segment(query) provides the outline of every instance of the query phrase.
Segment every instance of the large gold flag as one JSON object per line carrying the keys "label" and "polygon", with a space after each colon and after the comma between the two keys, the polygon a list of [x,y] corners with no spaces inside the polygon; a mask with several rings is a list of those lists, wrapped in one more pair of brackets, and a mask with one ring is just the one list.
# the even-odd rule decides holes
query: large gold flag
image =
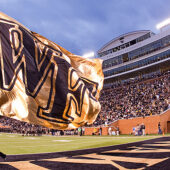
{"label": "large gold flag", "polygon": [[90,124],[94,122],[101,108],[99,101],[99,94],[103,86],[103,80],[104,78],[102,70],[102,61],[98,59],[88,59],[72,54],[60,46],[53,42],[36,33],[32,32],[21,24],[13,19],[2,13],[0,13],[0,115],[6,116],[31,123],[37,124],[51,128],[62,129],[76,128],[85,124]]}

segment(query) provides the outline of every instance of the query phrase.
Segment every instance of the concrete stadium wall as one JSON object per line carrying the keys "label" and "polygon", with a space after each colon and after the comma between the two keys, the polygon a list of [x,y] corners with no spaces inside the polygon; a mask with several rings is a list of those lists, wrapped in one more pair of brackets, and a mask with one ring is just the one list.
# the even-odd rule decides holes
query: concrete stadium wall
{"label": "concrete stadium wall", "polygon": [[168,111],[163,114],[160,115],[160,122],[162,126],[161,126],[163,131],[166,133],[170,133],[170,129],[168,129],[168,125],[170,122],[170,108]]}
{"label": "concrete stadium wall", "polygon": [[[118,126],[119,128],[120,134],[131,134],[132,132],[133,127],[138,126],[136,125],[144,123],[145,125],[145,130],[146,134],[157,134],[158,132],[158,124],[160,121],[162,132],[165,133],[169,132],[170,134],[170,110],[167,111],[160,115],[157,115],[145,117],[141,117],[130,119],[124,119],[118,120],[115,122],[109,125],[110,126],[114,127],[112,128],[113,130],[116,128],[113,128]],[[94,132],[99,130],[99,127],[89,127],[85,129],[85,135],[92,135]],[[108,135],[108,127],[102,127],[102,135]],[[98,134],[97,132],[96,134]]]}

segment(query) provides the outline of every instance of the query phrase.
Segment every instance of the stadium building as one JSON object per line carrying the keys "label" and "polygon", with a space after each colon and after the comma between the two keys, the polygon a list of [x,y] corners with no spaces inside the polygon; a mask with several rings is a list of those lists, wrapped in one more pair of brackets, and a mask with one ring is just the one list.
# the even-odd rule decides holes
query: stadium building
{"label": "stadium building", "polygon": [[112,40],[106,44],[100,49],[98,51],[98,57],[104,60],[103,65],[103,70],[105,78],[105,86],[109,86],[110,84],[114,84],[125,82],[131,80],[144,78],[148,78],[156,74],[166,72],[170,70],[170,28],[163,31],[161,29],[160,33],[156,34],[149,30],[143,30],[131,32],[122,35]]}

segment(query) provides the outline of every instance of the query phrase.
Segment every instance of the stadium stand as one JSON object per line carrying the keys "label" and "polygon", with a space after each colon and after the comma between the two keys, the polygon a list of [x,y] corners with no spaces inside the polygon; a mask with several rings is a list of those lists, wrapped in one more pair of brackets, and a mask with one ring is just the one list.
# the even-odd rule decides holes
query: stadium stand
{"label": "stadium stand", "polygon": [[50,130],[47,128],[41,127],[43,126],[35,125],[31,124],[17,120],[10,118],[2,116],[0,116],[0,132],[17,133],[19,133],[25,135],[39,135],[46,134],[50,133]]}
{"label": "stadium stand", "polygon": [[170,74],[169,72],[165,73],[162,75],[158,75],[151,79],[140,81],[142,80],[134,80],[130,82],[117,86],[113,86],[109,88],[103,90],[102,94],[100,98],[100,101],[102,105],[102,109],[97,119],[94,123],[95,126],[103,125],[103,124],[107,125],[115,120],[122,119],[126,119],[136,117],[144,117],[153,115],[157,115],[161,113],[170,108],[170,91],[169,87],[170,79]]}
{"label": "stadium stand", "polygon": [[[100,99],[101,105],[102,105],[102,109],[93,125],[90,126],[106,126],[110,124],[116,120],[123,119],[128,119],[138,117],[144,117],[154,115],[158,115],[170,108],[170,91],[169,87],[170,79],[170,72],[167,72],[161,75],[159,74],[149,79],[138,79],[127,82],[118,86],[114,85],[108,88],[103,89]],[[20,133],[24,135],[32,135],[51,134],[52,130],[36,125],[34,125],[9,118],[0,115],[0,131],[3,132]],[[64,134],[67,135],[73,134],[67,130]],[[63,133],[57,132],[58,135],[62,135]]]}

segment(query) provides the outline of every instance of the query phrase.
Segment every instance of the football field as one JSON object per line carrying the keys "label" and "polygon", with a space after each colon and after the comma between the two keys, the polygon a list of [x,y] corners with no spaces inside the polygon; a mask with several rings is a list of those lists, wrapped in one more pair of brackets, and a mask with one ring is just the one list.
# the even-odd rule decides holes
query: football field
{"label": "football field", "polygon": [[85,149],[92,148],[96,148],[105,146],[109,146],[122,144],[140,141],[152,139],[156,138],[161,136],[133,136],[129,135],[111,136],[24,136],[17,134],[12,134],[0,133],[0,151],[3,152],[8,155],[26,154],[43,153],[56,152],[69,151]]}
{"label": "football field", "polygon": [[7,155],[6,159],[0,158],[0,169],[9,169],[20,170],[35,169],[44,170],[48,169],[67,170],[81,170],[79,169],[96,170],[129,169],[160,169],[169,170],[170,164],[170,135],[164,135],[134,136],[127,135],[113,136],[58,136],[40,136],[42,137],[34,136],[35,137],[29,136],[25,137],[17,134],[4,134],[0,133],[0,143],[1,147],[0,151],[6,153]]}

